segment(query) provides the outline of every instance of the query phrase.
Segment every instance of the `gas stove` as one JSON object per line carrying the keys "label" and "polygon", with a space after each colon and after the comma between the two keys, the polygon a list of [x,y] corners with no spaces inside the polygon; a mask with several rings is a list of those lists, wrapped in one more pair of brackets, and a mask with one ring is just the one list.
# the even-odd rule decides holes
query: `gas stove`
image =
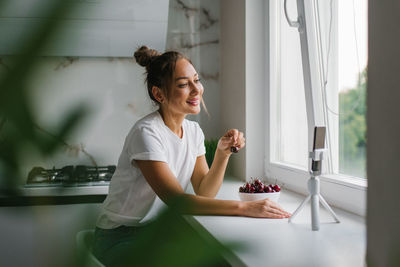
{"label": "gas stove", "polygon": [[29,173],[25,187],[44,187],[61,186],[65,187],[78,186],[85,186],[108,185],[116,168],[116,165],[102,166],[91,166],[79,165],[75,166],[70,165],[57,169],[55,166],[51,169],[45,169],[41,167],[33,167]]}

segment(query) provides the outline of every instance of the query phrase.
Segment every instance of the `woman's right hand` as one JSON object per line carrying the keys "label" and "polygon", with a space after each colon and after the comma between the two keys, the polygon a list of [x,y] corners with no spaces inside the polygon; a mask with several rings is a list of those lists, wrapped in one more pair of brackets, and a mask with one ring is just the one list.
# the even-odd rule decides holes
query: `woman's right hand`
{"label": "woman's right hand", "polygon": [[279,219],[288,218],[292,215],[291,214],[283,209],[280,205],[273,201],[268,199],[263,199],[265,200],[262,200],[242,202],[242,210],[243,216],[251,217],[266,218],[275,218]]}
{"label": "woman's right hand", "polygon": [[228,131],[220,138],[216,149],[222,152],[226,155],[230,155],[232,154],[231,147],[236,147],[238,151],[239,150],[242,149],[245,145],[245,139],[243,133],[244,132],[241,132],[236,129],[232,129]]}

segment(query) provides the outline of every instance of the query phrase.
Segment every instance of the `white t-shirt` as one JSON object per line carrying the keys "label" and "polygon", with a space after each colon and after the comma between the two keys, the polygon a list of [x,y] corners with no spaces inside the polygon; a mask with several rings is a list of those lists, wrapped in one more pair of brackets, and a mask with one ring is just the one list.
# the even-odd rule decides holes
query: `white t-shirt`
{"label": "white t-shirt", "polygon": [[183,136],[181,139],[167,127],[158,111],[155,111],[138,121],[132,128],[126,137],[122,152],[119,158],[117,167],[110,183],[108,195],[103,204],[101,213],[97,221],[97,226],[104,229],[109,229],[117,227],[121,225],[132,226],[144,225],[156,217],[166,205],[158,197],[147,182],[134,160],[149,160],[166,162],[184,190],[186,190],[193,172],[197,157],[205,154],[204,135],[197,122],[191,121],[185,119],[182,124]]}

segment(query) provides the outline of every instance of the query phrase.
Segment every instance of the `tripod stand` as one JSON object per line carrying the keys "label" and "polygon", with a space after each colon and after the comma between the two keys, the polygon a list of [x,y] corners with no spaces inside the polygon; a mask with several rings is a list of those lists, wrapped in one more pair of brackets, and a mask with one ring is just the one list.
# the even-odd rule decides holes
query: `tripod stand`
{"label": "tripod stand", "polygon": [[326,127],[317,127],[316,125],[324,122],[326,117],[324,109],[322,105],[317,105],[318,102],[324,103],[323,98],[323,85],[325,81],[322,81],[320,73],[324,73],[322,62],[322,45],[319,27],[319,22],[318,9],[314,4],[315,1],[307,0],[297,0],[298,19],[295,21],[290,20],[287,10],[287,0],[284,0],[284,7],[285,15],[289,25],[296,28],[299,32],[302,58],[303,76],[306,103],[307,119],[309,134],[314,126],[314,143],[311,148],[311,139],[309,139],[309,159],[311,159],[310,178],[308,181],[308,187],[309,195],[295,211],[289,220],[290,223],[301,210],[307,202],[311,200],[311,208],[312,230],[315,231],[319,230],[319,201],[329,211],[337,223],[340,222],[336,215],[321,195],[320,192],[320,182],[318,177],[321,173],[321,166],[324,152],[325,134]]}
{"label": "tripod stand", "polygon": [[329,205],[325,200],[320,193],[320,182],[318,177],[321,173],[320,167],[320,163],[322,160],[325,149],[316,149],[312,152],[310,152],[309,156],[312,160],[312,168],[310,172],[311,176],[308,182],[308,186],[309,194],[305,200],[299,206],[289,219],[289,222],[291,222],[299,212],[300,212],[307,202],[311,200],[311,209],[312,231],[319,231],[319,202],[321,202],[324,207],[328,210],[337,223],[340,222],[334,211],[333,211]]}

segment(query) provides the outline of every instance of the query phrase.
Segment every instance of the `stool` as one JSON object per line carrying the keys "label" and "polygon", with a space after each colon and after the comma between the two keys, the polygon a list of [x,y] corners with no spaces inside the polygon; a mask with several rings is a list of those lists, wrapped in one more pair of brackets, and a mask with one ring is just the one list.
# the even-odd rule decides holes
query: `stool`
{"label": "stool", "polygon": [[89,267],[105,267],[92,253],[92,246],[94,238],[94,229],[89,229],[87,230],[83,230],[78,232],[76,236],[76,240],[79,258],[80,262],[84,263],[84,266]]}

